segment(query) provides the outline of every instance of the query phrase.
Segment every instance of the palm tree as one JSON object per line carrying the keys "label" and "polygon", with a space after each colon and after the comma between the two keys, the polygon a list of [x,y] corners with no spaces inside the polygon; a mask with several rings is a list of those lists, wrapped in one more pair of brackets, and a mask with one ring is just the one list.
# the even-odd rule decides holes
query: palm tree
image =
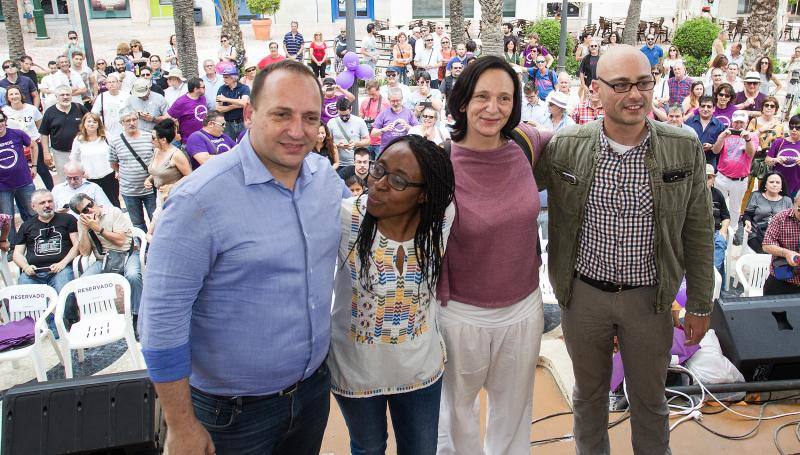
{"label": "palm tree", "polygon": [[744,59],[744,66],[748,71],[756,69],[755,63],[761,56],[773,56],[776,51],[776,42],[774,38],[774,32],[777,15],[777,1],[773,0],[750,0],[751,12],[746,22],[746,26],[748,33],[745,46]]}
{"label": "palm tree", "polygon": [[228,36],[232,45],[236,50],[239,62],[244,62],[245,52],[244,42],[241,29],[239,25],[239,20],[238,15],[240,2],[237,0],[220,0],[215,6],[221,18],[222,26],[221,33]]}
{"label": "palm tree", "polygon": [[482,43],[482,55],[490,55],[503,56],[503,38],[501,28],[503,16],[503,0],[480,0],[481,10],[481,19],[480,24]]}
{"label": "palm tree", "polygon": [[631,0],[629,4],[628,12],[624,27],[622,39],[622,43],[636,46],[638,43],[638,30],[640,21],[642,0]]}
{"label": "palm tree", "polygon": [[194,21],[193,14],[194,0],[173,0],[173,15],[177,45],[177,51],[179,58],[179,66],[185,77],[198,77],[198,67],[196,43],[194,33]]}
{"label": "palm tree", "polygon": [[466,42],[465,35],[465,26],[463,4],[463,0],[449,0],[450,12],[450,28],[452,48],[454,49],[458,44],[462,44]]}
{"label": "palm tree", "polygon": [[18,7],[16,0],[1,0],[2,8],[5,19],[9,55],[12,60],[17,61],[26,55]]}

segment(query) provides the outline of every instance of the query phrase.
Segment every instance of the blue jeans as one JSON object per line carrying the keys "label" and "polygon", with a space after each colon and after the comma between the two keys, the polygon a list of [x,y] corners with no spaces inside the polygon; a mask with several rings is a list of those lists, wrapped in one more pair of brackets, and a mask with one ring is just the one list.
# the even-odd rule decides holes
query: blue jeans
{"label": "blue jeans", "polygon": [[241,132],[244,128],[243,120],[239,120],[235,121],[227,121],[223,132],[233,139],[236,140]]}
{"label": "blue jeans", "polygon": [[31,207],[31,201],[32,195],[35,190],[35,185],[31,183],[15,189],[0,191],[0,213],[11,215],[11,232],[14,233],[16,232],[14,217],[16,212],[15,207],[15,200],[23,222],[35,215]]}
{"label": "blue jeans", "polygon": [[[137,315],[140,304],[143,286],[140,257],[138,251],[134,251],[127,260],[126,263],[124,276],[129,283],[131,288],[131,310],[132,314]],[[102,261],[97,261],[88,267],[83,275],[94,275],[102,272]]]}
{"label": "blue jeans", "polygon": [[395,435],[398,455],[435,455],[437,447],[439,412],[442,382],[441,378],[428,387],[410,392],[390,395],[381,395],[365,398],[351,398],[334,395],[339,405],[347,425],[351,441],[351,454],[356,455],[384,455],[387,447],[387,426],[386,409],[388,404]]}
{"label": "blue jeans", "polygon": [[[721,276],[725,277],[724,268],[725,255],[727,247],[727,241],[720,233],[718,229],[714,233],[714,265],[717,270]],[[723,285],[722,289],[724,289],[725,284],[725,280],[723,278]]]}
{"label": "blue jeans", "polygon": [[234,454],[317,455],[320,450],[330,408],[330,374],[324,361],[317,371],[299,385],[295,392],[285,395],[255,400],[251,397],[223,397],[213,396],[193,388],[191,394],[195,415],[208,431],[214,443],[218,455]]}
{"label": "blue jeans", "polygon": [[143,196],[129,196],[123,195],[123,200],[128,211],[129,216],[133,225],[147,233],[147,228],[144,216],[144,210],[146,210],[149,217],[151,219],[156,208],[157,202],[155,191]]}

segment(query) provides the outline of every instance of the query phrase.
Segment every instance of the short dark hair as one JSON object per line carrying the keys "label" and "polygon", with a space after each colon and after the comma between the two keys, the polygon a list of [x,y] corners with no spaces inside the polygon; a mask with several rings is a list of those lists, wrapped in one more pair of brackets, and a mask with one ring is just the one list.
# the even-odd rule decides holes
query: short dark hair
{"label": "short dark hair", "polygon": [[176,133],[176,127],[175,123],[171,118],[167,118],[157,123],[153,128],[157,138],[165,140],[170,143],[174,140]]}
{"label": "short dark hair", "polygon": [[346,98],[341,98],[337,100],[336,105],[337,110],[341,111],[345,111],[348,110],[352,108],[352,102]]}
{"label": "short dark hair", "polygon": [[[770,176],[777,175],[781,178],[781,189],[779,193],[782,196],[788,196],[788,189],[786,180],[783,175],[779,172],[775,170],[769,170],[763,178],[759,179],[758,191],[763,194],[766,190],[766,184]],[[800,119],[797,120],[800,121]]]}
{"label": "short dark hair", "polygon": [[51,65],[57,65],[57,62],[55,60],[51,60],[47,62],[48,66]]}
{"label": "short dark hair", "polygon": [[509,22],[505,22],[501,25],[506,26],[509,30],[513,30],[514,28],[513,24]]}
{"label": "short dark hair", "polygon": [[704,103],[711,103],[713,107],[714,103],[714,98],[710,95],[704,95],[700,97],[698,101],[698,105],[702,105]]}
{"label": "short dark hair", "polygon": [[203,82],[200,78],[196,77],[192,77],[187,80],[187,88],[188,92],[192,92],[194,91],[203,84]]}
{"label": "short dark hair", "polygon": [[467,51],[469,52],[473,52],[473,53],[477,50],[477,46],[476,42],[470,39],[470,40],[467,41],[465,46]]}
{"label": "short dark hair", "polygon": [[73,30],[69,30],[67,33],[68,38],[71,35],[75,35],[76,37],[78,36],[77,32]]}
{"label": "short dark hair", "polygon": [[459,77],[459,82],[454,85],[447,105],[448,111],[454,117],[455,122],[452,128],[451,137],[457,143],[465,138],[468,126],[466,112],[463,111],[471,100],[479,78],[488,70],[497,69],[504,71],[512,80],[514,88],[511,114],[507,122],[501,129],[501,136],[510,140],[512,131],[519,124],[521,117],[521,91],[519,79],[514,69],[502,58],[495,56],[485,56],[468,65]]}
{"label": "short dark hair", "polygon": [[431,76],[429,72],[424,70],[418,70],[415,75],[415,80],[424,79],[428,81],[431,81]]}
{"label": "short dark hair", "polygon": [[306,76],[313,79],[316,83],[320,100],[324,97],[320,83],[316,76],[308,66],[294,59],[285,59],[269,65],[262,70],[258,72],[253,82],[250,98],[250,104],[253,108],[257,107],[260,93],[264,90],[264,86],[267,78],[274,73],[282,70],[291,72],[302,76]]}
{"label": "short dark hair", "polygon": [[368,148],[364,147],[356,147],[354,150],[354,156],[366,155],[369,156],[370,152]]}
{"label": "short dark hair", "polygon": [[32,62],[33,60],[31,56],[27,55],[23,55],[19,60],[20,62],[24,62],[29,60]]}
{"label": "short dark hair", "polygon": [[206,126],[216,119],[225,115],[221,112],[216,110],[209,110],[206,115],[202,123],[202,126]]}
{"label": "short dark hair", "polygon": [[73,57],[77,55],[80,56],[81,56],[85,58],[85,54],[82,51],[78,50],[74,50],[72,53],[71,58],[75,58]]}
{"label": "short dark hair", "polygon": [[367,23],[366,29],[367,33],[372,33],[370,32],[374,31],[375,27],[374,23],[369,23],[368,25]]}

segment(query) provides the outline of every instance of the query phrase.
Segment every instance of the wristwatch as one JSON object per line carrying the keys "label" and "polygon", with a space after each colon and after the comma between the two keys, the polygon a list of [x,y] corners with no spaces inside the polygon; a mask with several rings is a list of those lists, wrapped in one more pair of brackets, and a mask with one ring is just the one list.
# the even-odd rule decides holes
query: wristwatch
{"label": "wristwatch", "polygon": [[101,227],[100,231],[98,231],[98,235],[102,235],[105,229],[104,227]]}

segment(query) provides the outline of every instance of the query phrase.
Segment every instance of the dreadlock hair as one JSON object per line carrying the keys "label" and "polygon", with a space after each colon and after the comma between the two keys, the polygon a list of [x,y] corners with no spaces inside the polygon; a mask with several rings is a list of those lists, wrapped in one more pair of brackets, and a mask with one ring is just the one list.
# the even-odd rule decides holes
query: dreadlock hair
{"label": "dreadlock hair", "polygon": [[[420,218],[414,237],[414,252],[417,258],[422,279],[431,291],[435,288],[442,268],[443,250],[443,228],[446,209],[454,199],[455,181],[452,165],[448,156],[434,143],[418,135],[406,135],[394,139],[387,145],[386,150],[396,143],[405,142],[412,151],[420,167],[422,176],[424,200],[419,206]],[[371,292],[372,284],[369,280],[369,269],[372,262],[372,247],[377,229],[377,219],[367,211],[363,218],[354,247],[360,261],[360,280],[363,287]]]}

